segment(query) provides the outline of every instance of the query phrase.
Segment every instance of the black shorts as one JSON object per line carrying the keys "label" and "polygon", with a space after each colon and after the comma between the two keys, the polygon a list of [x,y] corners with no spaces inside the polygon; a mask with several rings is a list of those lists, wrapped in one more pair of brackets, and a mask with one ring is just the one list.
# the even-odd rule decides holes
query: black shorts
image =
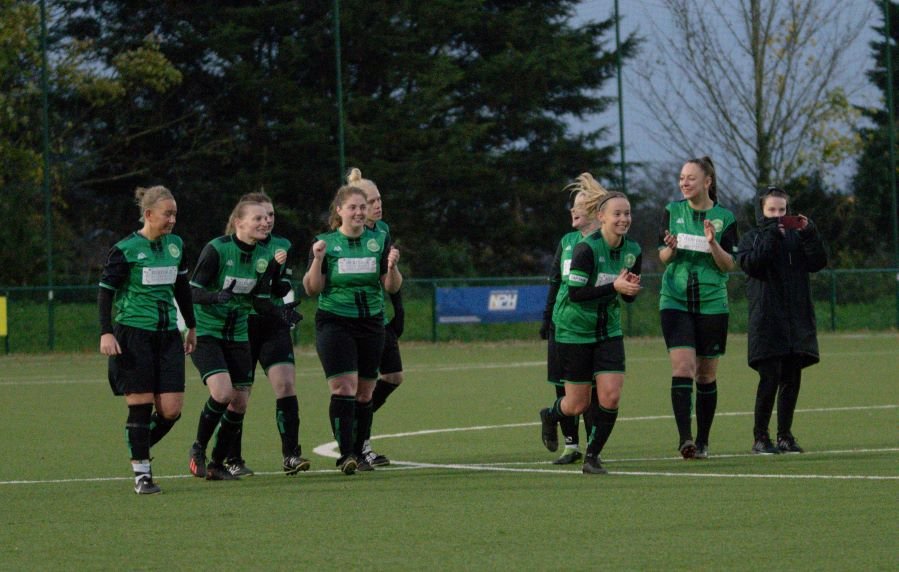
{"label": "black shorts", "polygon": [[729,314],[705,314],[691,313],[679,310],[668,309],[660,311],[662,329],[668,351],[683,348],[694,349],[697,357],[708,358],[716,358],[725,354],[728,329]]}
{"label": "black shorts", "polygon": [[561,362],[559,355],[558,345],[555,340],[554,331],[551,327],[548,337],[547,344],[547,381],[551,384],[558,386],[563,386]]}
{"label": "black shorts", "polygon": [[398,339],[392,328],[385,327],[385,340],[380,362],[380,374],[390,374],[402,372],[403,368],[400,351],[398,343]]}
{"label": "black shorts", "polygon": [[607,373],[625,373],[625,353],[622,335],[606,340],[590,344],[577,344],[557,343],[558,351],[558,356],[561,362],[562,376],[563,383],[580,384],[593,384],[597,375]]}
{"label": "black shorts", "polygon": [[254,363],[252,362],[250,346],[249,342],[228,341],[210,336],[199,336],[197,340],[197,347],[191,355],[192,360],[199,372],[204,385],[211,375],[227,372],[230,376],[232,385],[236,387],[250,387],[253,383],[253,375]]}
{"label": "black shorts", "polygon": [[368,318],[346,318],[319,309],[316,313],[316,347],[326,378],[330,379],[345,374],[356,373],[359,379],[376,380],[378,377],[385,336],[382,314]]}
{"label": "black shorts", "polygon": [[122,351],[119,355],[109,357],[108,377],[111,389],[115,395],[147,393],[159,394],[166,393],[183,393],[185,389],[184,350],[182,338],[178,330],[162,331],[150,331],[119,324],[115,324],[113,333]]}
{"label": "black shorts", "polygon": [[251,375],[255,375],[255,364],[259,362],[266,374],[271,366],[284,364],[295,365],[293,346],[290,328],[280,320],[264,316],[252,315],[248,319],[248,333],[251,350],[251,357],[253,366]]}

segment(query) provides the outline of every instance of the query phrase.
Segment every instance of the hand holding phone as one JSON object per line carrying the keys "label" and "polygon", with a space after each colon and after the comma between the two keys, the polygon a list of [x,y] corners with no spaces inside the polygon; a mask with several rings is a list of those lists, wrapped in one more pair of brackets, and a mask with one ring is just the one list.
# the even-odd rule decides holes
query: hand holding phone
{"label": "hand holding phone", "polygon": [[781,224],[785,230],[794,229],[800,229],[803,227],[802,220],[801,216],[783,216],[780,220]]}

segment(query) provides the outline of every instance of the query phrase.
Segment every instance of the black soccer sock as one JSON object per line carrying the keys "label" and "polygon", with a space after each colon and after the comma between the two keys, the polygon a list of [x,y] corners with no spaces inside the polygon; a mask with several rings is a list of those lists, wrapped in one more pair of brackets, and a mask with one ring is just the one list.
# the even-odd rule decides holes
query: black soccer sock
{"label": "black soccer sock", "polygon": [[[565,439],[565,446],[577,446],[579,443],[579,435],[578,431],[579,427],[579,416],[564,416],[560,422],[561,431]],[[557,384],[555,387],[557,397],[564,397],[565,393],[565,387]]]}
{"label": "black soccer sock", "polygon": [[301,449],[299,443],[299,432],[300,422],[298,410],[298,400],[296,396],[288,396],[276,400],[276,421],[282,445],[282,456],[301,455]]}
{"label": "black soccer sock", "polygon": [[241,433],[243,421],[245,414],[235,412],[227,409],[221,418],[219,430],[216,436],[216,441],[211,454],[210,458],[213,463],[221,463],[226,459],[234,441]]}
{"label": "black soccer sock", "polygon": [[671,399],[673,411],[681,442],[688,440],[692,440],[692,424],[691,420],[693,380],[687,377],[672,377],[671,394]]}
{"label": "black soccer sock", "polygon": [[373,417],[373,407],[371,401],[364,403],[357,401],[355,403],[355,436],[353,452],[361,456],[365,442],[370,439]]}
{"label": "black soccer sock", "polygon": [[150,427],[153,405],[151,404],[142,404],[138,405],[128,405],[129,412],[126,424],[126,439],[132,460],[148,460],[150,457]]}
{"label": "black soccer sock", "polygon": [[759,380],[755,402],[753,435],[756,440],[769,435],[769,426],[778,387],[778,379],[780,375],[780,365],[779,360],[765,360],[758,364]]}
{"label": "black soccer sock", "polygon": [[717,380],[707,384],[697,384],[696,405],[697,433],[697,443],[701,443],[708,444],[710,431],[713,421],[717,404]]}
{"label": "black soccer sock", "polygon": [[173,419],[168,419],[158,414],[158,411],[154,411],[152,415],[150,426],[150,445],[151,447],[160,441],[164,436],[168,434],[175,424],[181,417],[180,413]]}
{"label": "black soccer sock", "polygon": [[227,408],[228,404],[219,402],[210,397],[205,404],[199,420],[196,441],[205,450],[214,432]]}
{"label": "black soccer sock", "polygon": [[373,393],[372,400],[373,412],[375,412],[382,406],[383,406],[387,399],[400,385],[389,383],[382,379],[378,379]]}
{"label": "black soccer sock", "polygon": [[329,416],[333,434],[339,446],[341,457],[344,457],[353,453],[354,436],[355,398],[351,396],[331,395],[329,410]]}
{"label": "black soccer sock", "polygon": [[549,409],[549,414],[548,416],[550,420],[556,423],[560,423],[565,417],[569,417],[561,411],[561,403],[564,397],[558,397],[554,403]]}
{"label": "black soccer sock", "polygon": [[595,411],[595,428],[588,443],[586,453],[590,456],[599,456],[613,430],[618,414],[619,409],[609,409],[597,404]]}
{"label": "black soccer sock", "polygon": [[777,400],[778,420],[777,422],[778,428],[777,432],[778,438],[792,436],[792,425],[795,409],[797,404],[801,381],[801,369],[799,365],[795,360],[791,360],[783,365],[783,372]]}

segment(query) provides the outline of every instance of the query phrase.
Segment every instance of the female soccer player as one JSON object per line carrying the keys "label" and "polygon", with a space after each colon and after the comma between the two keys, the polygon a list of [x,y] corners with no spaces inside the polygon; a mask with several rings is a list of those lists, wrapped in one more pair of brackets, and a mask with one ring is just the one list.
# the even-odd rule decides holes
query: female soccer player
{"label": "female soccer player", "polygon": [[[754,442],[752,452],[756,454],[803,453],[792,432],[792,423],[800,386],[802,369],[819,361],[815,314],[811,298],[809,274],[823,269],[827,263],[827,256],[821,239],[814,224],[806,216],[798,215],[798,229],[786,228],[783,217],[787,214],[789,196],[779,188],[771,187],[760,196],[761,215],[757,227],[741,237],[737,258],[740,266],[747,275],[747,295],[749,303],[748,364],[760,374],[755,404]],[[768,430],[775,399],[777,398],[777,446],[771,441]]]}
{"label": "female soccer player", "polygon": [[[169,432],[182,413],[185,386],[184,355],[193,352],[197,342],[195,321],[181,239],[172,233],[177,213],[177,205],[170,191],[162,186],[136,189],[135,198],[142,214],[143,227],[116,243],[110,250],[99,286],[98,303],[101,331],[99,352],[109,357],[109,381],[114,395],[124,395],[129,412],[126,424],[126,433],[135,480],[134,491],[138,494],[154,494],[162,491],[153,481],[150,460],[150,449]],[[177,314],[173,299],[177,302],[188,328],[183,340],[177,329]],[[116,307],[116,316],[112,317],[113,300]]]}
{"label": "female soccer player", "polygon": [[[290,327],[280,318],[270,315],[262,315],[252,309],[248,319],[248,333],[252,357],[251,376],[255,374],[256,362],[262,366],[271,384],[276,399],[275,410],[276,426],[280,437],[283,460],[282,468],[288,476],[310,469],[310,461],[303,457],[299,437],[300,417],[295,385],[295,361]],[[289,262],[292,244],[288,239],[273,233],[275,214],[273,204],[269,196],[262,191],[243,195],[239,201],[255,202],[265,209],[268,226],[268,236],[257,243],[268,248],[276,266],[270,293],[272,305],[283,306],[283,299],[291,290]],[[225,464],[231,474],[237,476],[248,476],[254,474],[242,456],[242,430],[233,439]],[[230,220],[225,234],[234,234],[234,221]]]}
{"label": "female soccer player", "polygon": [[[619,295],[627,302],[632,302],[640,290],[641,252],[639,245],[625,236],[631,225],[630,203],[622,193],[605,191],[596,181],[594,192],[585,191],[587,212],[596,212],[601,230],[585,238],[575,246],[568,278],[568,297],[560,300],[554,313],[555,335],[565,388],[565,395],[557,399],[552,407],[541,410],[541,436],[546,447],[552,451],[557,445],[556,425],[566,417],[587,412],[591,429],[582,471],[586,474],[604,474],[608,471],[601,465],[600,454],[616,422],[625,368],[625,355],[620,319]],[[591,387],[595,383],[598,402],[591,402]]]}
{"label": "female soccer player", "polygon": [[[559,301],[567,298],[568,292],[567,281],[575,246],[585,237],[599,229],[599,222],[595,212],[588,212],[585,206],[588,194],[595,193],[594,189],[598,184],[589,173],[584,173],[577,178],[576,182],[565,188],[570,192],[573,199],[570,210],[571,225],[575,230],[563,236],[557,248],[549,277],[550,286],[544,311],[540,334],[541,339],[547,340],[547,381],[554,386],[556,397],[561,399],[565,394],[565,385],[562,381],[562,377],[555,337],[555,329],[552,321],[554,310]],[[562,455],[552,463],[556,464],[569,464],[579,461],[583,457],[579,447],[578,423],[579,415],[564,417],[559,423],[565,442],[565,449]],[[589,425],[586,432],[589,438],[590,430]]]}
{"label": "female soccer player", "polygon": [[318,296],[318,309],[316,315],[316,348],[331,391],[329,419],[340,450],[337,466],[344,474],[351,475],[358,469],[367,471],[372,468],[362,456],[363,443],[369,438],[372,418],[372,397],[384,343],[383,292],[396,293],[402,285],[402,277],[397,266],[400,252],[389,244],[387,234],[366,228],[367,197],[360,188],[345,185],[338,190],[331,206],[330,231],[317,236],[311,249],[307,271],[303,279],[304,288],[309,296]]}
{"label": "female soccer player", "polygon": [[[251,349],[248,340],[248,315],[254,306],[262,313],[277,315],[290,326],[300,319],[290,305],[276,307],[269,303],[271,282],[275,266],[269,249],[259,242],[267,238],[269,224],[265,210],[259,203],[243,201],[237,204],[232,213],[235,232],[212,240],[203,249],[191,280],[193,302],[197,305],[198,343],[192,359],[211,395],[200,416],[196,439],[190,450],[189,469],[193,475],[211,480],[232,480],[237,478],[223,465],[232,441],[241,428],[250,388],[253,382]],[[218,426],[217,438],[207,466],[206,447]]]}
{"label": "female soccer player", "polygon": [[[379,368],[380,376],[375,385],[372,400],[372,413],[377,412],[391,394],[397,389],[404,379],[402,361],[398,341],[404,330],[404,309],[402,301],[401,291],[389,294],[394,311],[393,317],[385,326],[385,341]],[[363,178],[359,168],[351,168],[347,176],[347,183],[363,190],[367,197],[366,225],[367,229],[385,232],[389,243],[393,244],[389,226],[383,220],[382,198],[378,188],[373,181]],[[365,440],[362,451],[365,461],[373,467],[389,465],[390,461],[385,455],[378,454],[371,449],[370,440]]]}
{"label": "female soccer player", "polygon": [[[738,241],[733,213],[717,204],[717,180],[713,163],[709,157],[688,160],[681,169],[679,184],[684,199],[667,205],[660,231],[659,252],[662,263],[666,265],[662,280],[660,300],[661,324],[672,368],[671,400],[679,435],[679,451],[684,459],[707,459],[709,455],[709,437],[717,402],[717,359],[725,353],[729,313],[726,284],[729,272],[735,268],[734,254]],[[693,380],[697,385],[696,406],[697,434],[694,442],[691,417]]]}

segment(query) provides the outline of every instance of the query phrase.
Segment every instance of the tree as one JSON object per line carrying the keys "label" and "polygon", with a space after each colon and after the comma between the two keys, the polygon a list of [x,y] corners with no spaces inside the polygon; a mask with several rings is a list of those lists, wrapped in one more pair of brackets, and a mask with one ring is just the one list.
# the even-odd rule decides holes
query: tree
{"label": "tree", "polygon": [[[738,193],[789,180],[808,170],[823,172],[854,154],[858,144],[852,129],[857,113],[849,103],[859,83],[845,80],[855,68],[846,65],[846,54],[869,20],[869,9],[852,12],[841,2],[824,2],[817,0],[742,0],[738,6],[716,0],[663,0],[674,27],[674,34],[662,34],[651,52],[657,58],[640,66],[641,96],[659,123],[660,141],[666,141],[670,150],[683,158],[709,153],[721,164],[739,173]],[[736,204],[733,186],[723,191]]]}

